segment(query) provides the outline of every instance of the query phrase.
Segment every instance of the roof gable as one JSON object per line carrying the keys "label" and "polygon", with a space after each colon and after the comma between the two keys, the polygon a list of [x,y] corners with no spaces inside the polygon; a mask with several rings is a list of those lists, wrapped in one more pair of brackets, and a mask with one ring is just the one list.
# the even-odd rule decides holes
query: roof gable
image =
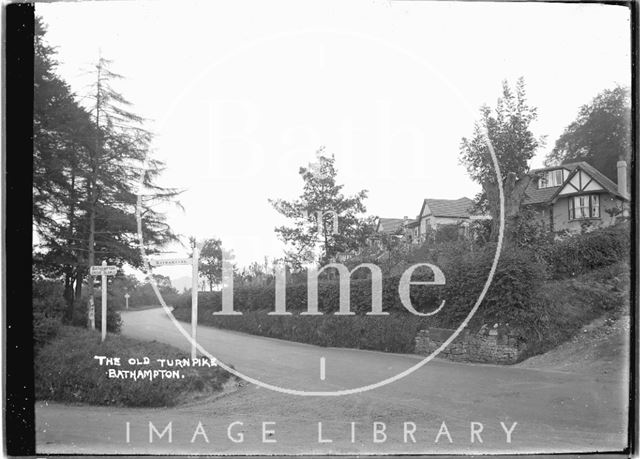
{"label": "roof gable", "polygon": [[393,233],[397,231],[402,227],[404,223],[404,219],[394,218],[379,218],[376,228],[377,232],[389,233]]}
{"label": "roof gable", "polygon": [[595,191],[605,191],[615,196],[626,200],[627,198],[620,193],[616,184],[595,168],[586,162],[580,162],[577,166],[564,182],[563,186],[559,188],[551,200],[556,201],[560,196],[565,195]]}
{"label": "roof gable", "polygon": [[432,199],[428,198],[424,199],[423,205],[421,209],[420,216],[432,215],[436,217],[463,218],[469,218],[473,207],[473,201],[465,196],[461,198],[452,200],[448,199]]}
{"label": "roof gable", "polygon": [[540,173],[560,169],[564,169],[569,171],[562,185],[554,187],[538,188],[538,180],[532,180],[525,191],[525,195],[523,201],[523,205],[540,204],[551,204],[561,195],[585,192],[592,192],[605,191],[619,197],[624,198],[618,191],[617,185],[592,166],[586,162],[582,161],[580,162],[568,163],[557,166],[531,170],[532,173]]}

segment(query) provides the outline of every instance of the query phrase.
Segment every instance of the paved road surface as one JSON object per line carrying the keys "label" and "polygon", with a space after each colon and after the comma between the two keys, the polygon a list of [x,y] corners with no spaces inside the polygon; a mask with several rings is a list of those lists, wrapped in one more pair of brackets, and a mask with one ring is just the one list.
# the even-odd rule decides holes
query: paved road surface
{"label": "paved road surface", "polygon": [[[600,451],[620,450],[624,445],[626,434],[626,375],[586,375],[489,365],[461,364],[436,360],[397,382],[374,391],[339,397],[303,397],[283,394],[249,384],[207,403],[170,409],[146,409],[104,408],[37,403],[36,411],[38,453],[103,453],[107,454],[174,453],[234,454],[323,453],[404,453]],[[331,390],[352,388],[376,382],[404,370],[417,362],[419,357],[376,352],[318,347],[199,326],[198,341],[216,357],[253,377],[275,385],[304,390]],[[123,334],[140,339],[161,341],[187,350],[191,347],[160,308],[124,313]],[[171,421],[172,442],[168,443],[168,435],[149,444],[149,422],[160,431]],[[326,380],[320,381],[320,357],[326,358]],[[233,439],[242,431],[243,441],[237,443],[228,438],[229,425]],[[482,433],[471,442],[471,429],[481,429]],[[509,444],[504,428],[512,428],[515,421]],[[126,443],[125,426],[130,425],[130,442]],[[319,442],[318,423],[322,423],[322,442]],[[385,432],[374,437],[374,427]],[[193,436],[202,422],[200,434]]]}

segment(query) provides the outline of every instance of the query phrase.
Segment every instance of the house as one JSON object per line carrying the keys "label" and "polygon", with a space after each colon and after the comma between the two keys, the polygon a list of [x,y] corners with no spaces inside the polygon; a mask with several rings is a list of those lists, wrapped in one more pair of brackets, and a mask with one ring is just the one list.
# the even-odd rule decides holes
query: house
{"label": "house", "polygon": [[378,218],[376,226],[376,233],[389,234],[395,234],[402,228],[406,218],[405,219],[399,218]]}
{"label": "house", "polygon": [[417,230],[418,224],[416,220],[410,220],[406,215],[402,218],[378,218],[375,231],[379,235],[392,235],[409,242],[415,241],[418,235]]}
{"label": "house", "polygon": [[438,229],[438,227],[446,225],[460,225],[462,232],[467,236],[470,222],[477,219],[485,219],[490,217],[482,215],[472,215],[473,207],[473,201],[467,197],[463,197],[458,199],[439,199],[425,198],[423,202],[417,218],[417,237],[419,241],[424,241],[429,233]]}
{"label": "house", "polygon": [[570,232],[579,232],[585,222],[601,226],[608,226],[614,224],[618,214],[628,215],[629,197],[627,189],[627,173],[625,161],[618,161],[618,183],[616,184],[588,163],[583,161],[551,167],[531,170],[537,176],[527,187],[522,205],[533,209],[535,217],[546,229],[556,232],[566,230]]}

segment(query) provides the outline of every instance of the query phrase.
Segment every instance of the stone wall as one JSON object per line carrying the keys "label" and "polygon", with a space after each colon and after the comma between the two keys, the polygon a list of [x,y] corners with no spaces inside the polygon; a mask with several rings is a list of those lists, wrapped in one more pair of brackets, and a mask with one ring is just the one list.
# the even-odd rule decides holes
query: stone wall
{"label": "stone wall", "polygon": [[[471,333],[466,329],[461,332],[445,349],[438,354],[439,357],[455,361],[506,364],[512,364],[518,362],[526,348],[526,344],[517,333],[507,328],[496,325],[492,328],[484,326],[476,333]],[[436,328],[430,328],[419,331],[415,339],[415,354],[429,355],[439,347],[453,334],[455,330]]]}

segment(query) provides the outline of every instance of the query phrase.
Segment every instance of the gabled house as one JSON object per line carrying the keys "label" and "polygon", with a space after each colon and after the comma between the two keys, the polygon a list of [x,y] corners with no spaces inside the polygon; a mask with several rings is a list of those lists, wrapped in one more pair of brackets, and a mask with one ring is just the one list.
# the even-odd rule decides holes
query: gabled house
{"label": "gabled house", "polygon": [[617,215],[628,213],[629,198],[627,187],[626,161],[618,161],[618,184],[616,184],[587,162],[568,163],[563,165],[532,170],[539,178],[532,180],[526,190],[522,205],[533,209],[535,217],[546,229],[556,232],[566,230],[570,232],[581,231],[583,223],[588,222],[600,226],[614,225]]}
{"label": "gabled house", "polygon": [[399,218],[378,218],[376,226],[376,233],[391,234],[396,234],[403,226],[405,219]]}
{"label": "gabled house", "polygon": [[418,224],[416,220],[411,220],[406,216],[403,218],[378,218],[375,231],[378,235],[393,235],[408,242],[415,242],[418,235],[417,228]]}
{"label": "gabled house", "polygon": [[473,220],[491,218],[487,216],[472,215],[473,205],[473,201],[467,197],[463,197],[458,199],[434,199],[428,198],[424,199],[419,213],[417,219],[417,236],[419,241],[424,241],[428,233],[432,231],[437,230],[439,226],[448,225],[460,225],[461,229],[466,236],[468,232],[469,225]]}

